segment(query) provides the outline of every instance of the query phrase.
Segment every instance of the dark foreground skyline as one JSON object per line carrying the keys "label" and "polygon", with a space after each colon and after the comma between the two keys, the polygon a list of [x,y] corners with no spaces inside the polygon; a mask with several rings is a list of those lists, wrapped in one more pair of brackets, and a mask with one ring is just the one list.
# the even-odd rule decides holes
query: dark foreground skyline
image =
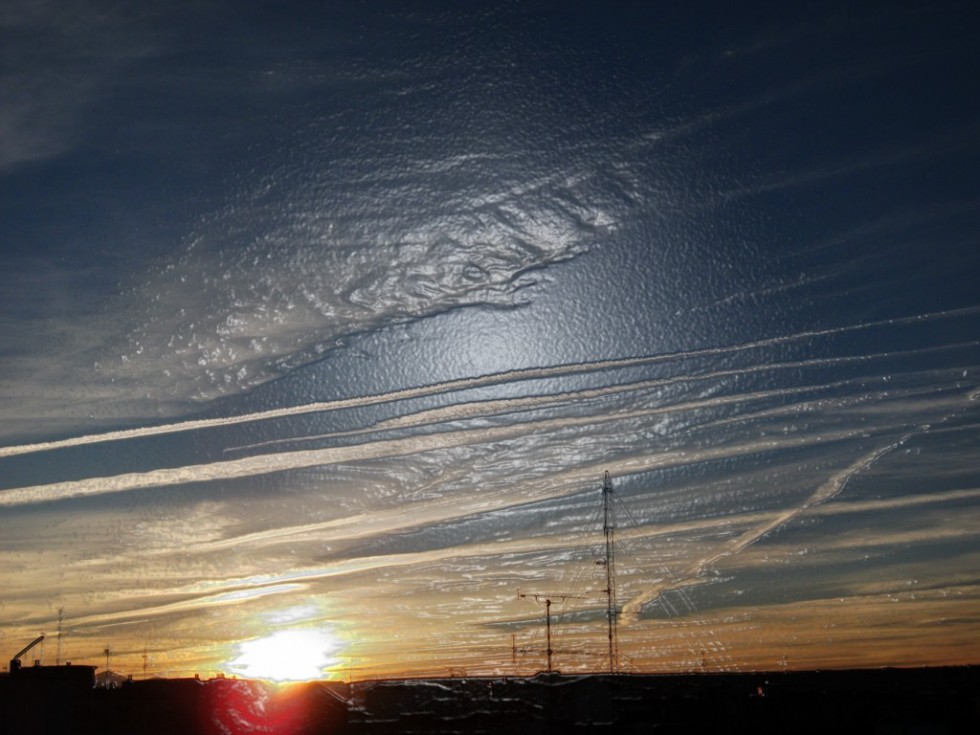
{"label": "dark foreground skyline", "polygon": [[0,10],[0,645],[8,657],[44,632],[34,658],[102,664],[108,646],[113,669],[151,676],[233,675],[291,679],[533,672],[544,668],[545,596],[553,596],[555,666],[565,672],[603,670],[606,641],[600,488],[607,470],[615,483],[620,671],[724,672],[980,663],[980,391],[978,15],[977,3],[642,3],[385,1],[240,3],[227,0],[159,7],[97,0],[13,0]]}
{"label": "dark foreground skyline", "polygon": [[44,667],[50,677],[32,676],[29,671],[13,677],[0,677],[0,732],[4,735],[109,735],[136,732],[146,735],[178,732],[188,735],[274,733],[278,735],[360,735],[409,732],[446,733],[508,732],[512,733],[569,732],[719,732],[737,723],[738,730],[757,733],[894,732],[969,732],[980,723],[976,700],[979,668],[853,670],[845,672],[770,672],[730,674],[561,676],[541,674],[531,678],[385,679],[354,683],[314,682],[277,686],[257,681],[226,679],[161,679],[124,683],[112,689],[66,686],[65,668]]}

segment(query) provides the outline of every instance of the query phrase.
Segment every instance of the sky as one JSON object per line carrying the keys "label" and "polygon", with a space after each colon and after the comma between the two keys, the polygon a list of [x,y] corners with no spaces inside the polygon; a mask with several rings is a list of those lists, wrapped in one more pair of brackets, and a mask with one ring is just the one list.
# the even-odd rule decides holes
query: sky
{"label": "sky", "polygon": [[618,669],[635,673],[980,664],[980,164],[976,3],[735,3],[444,1],[127,3],[120,0],[8,0],[0,6],[0,642],[4,662],[40,633],[48,635],[24,660],[89,663],[140,676],[238,675],[277,678],[530,674],[545,668],[546,599],[550,601],[555,667],[567,673],[608,669],[602,493],[605,472],[612,478]]}

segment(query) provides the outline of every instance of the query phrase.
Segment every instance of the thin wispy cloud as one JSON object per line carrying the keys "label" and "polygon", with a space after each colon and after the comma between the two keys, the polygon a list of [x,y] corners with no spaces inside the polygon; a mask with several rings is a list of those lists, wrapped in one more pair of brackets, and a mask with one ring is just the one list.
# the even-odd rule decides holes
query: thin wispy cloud
{"label": "thin wispy cloud", "polygon": [[3,103],[0,107],[0,175],[17,166],[64,154],[83,142],[92,124],[89,113],[110,90],[115,78],[126,71],[127,67],[157,52],[146,22],[152,14],[137,8],[126,9],[118,4],[93,0],[69,3],[51,2],[44,0],[10,0],[0,11],[0,36],[3,40],[0,56],[4,69],[0,74]]}

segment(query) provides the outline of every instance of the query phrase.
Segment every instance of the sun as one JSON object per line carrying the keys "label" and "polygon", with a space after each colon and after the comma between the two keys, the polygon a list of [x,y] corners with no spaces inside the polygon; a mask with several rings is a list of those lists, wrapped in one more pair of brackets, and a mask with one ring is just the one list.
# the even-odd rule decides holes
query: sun
{"label": "sun", "polygon": [[228,664],[229,670],[235,674],[250,678],[256,678],[279,682],[316,680],[324,678],[326,669],[339,663],[331,655],[339,649],[338,641],[327,631],[309,629],[280,630],[265,637],[242,642],[239,646],[239,656]]}

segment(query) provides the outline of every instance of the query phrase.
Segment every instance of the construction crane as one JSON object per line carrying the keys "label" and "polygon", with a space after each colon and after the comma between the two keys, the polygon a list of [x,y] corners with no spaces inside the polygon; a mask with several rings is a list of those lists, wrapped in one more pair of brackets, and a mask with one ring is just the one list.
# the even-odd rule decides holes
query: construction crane
{"label": "construction crane", "polygon": [[12,674],[21,669],[21,660],[19,659],[44,640],[45,636],[41,634],[29,644],[20,651],[10,660],[9,667],[9,672]]}

